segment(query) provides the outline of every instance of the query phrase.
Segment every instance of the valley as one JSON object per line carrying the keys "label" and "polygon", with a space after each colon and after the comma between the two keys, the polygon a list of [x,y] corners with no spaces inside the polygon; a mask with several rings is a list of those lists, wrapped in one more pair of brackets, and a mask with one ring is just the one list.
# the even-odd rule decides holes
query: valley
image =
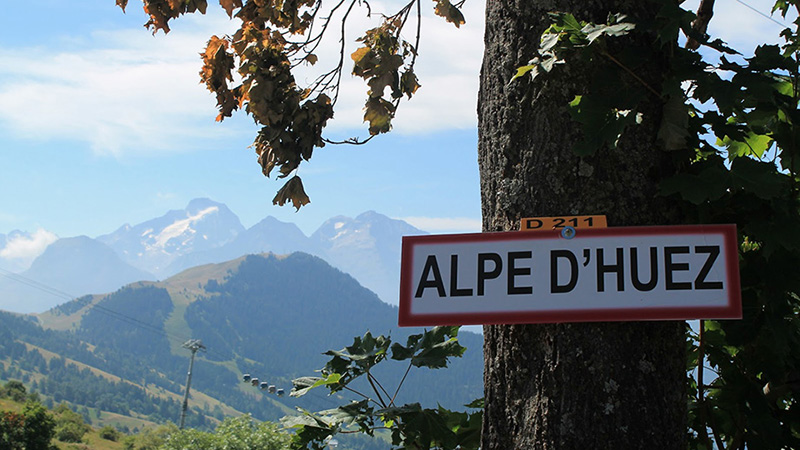
{"label": "valley", "polygon": [[[259,240],[241,230],[225,244],[175,256],[170,263],[159,267],[181,267],[176,261],[204,262],[157,280],[134,280],[108,292],[90,293],[68,301],[50,293],[59,304],[39,313],[0,312],[0,381],[20,380],[50,407],[64,402],[85,414],[94,426],[108,425],[127,431],[178,420],[190,353],[183,345],[188,339],[200,339],[208,350],[196,354],[186,426],[209,430],[226,418],[250,413],[255,419],[275,421],[300,409],[315,410],[332,408],[350,396],[327,397],[322,390],[299,398],[270,394],[240,380],[245,372],[289,393],[294,378],[314,375],[327,361],[324,351],[344,348],[366,332],[390,337],[396,342],[405,342],[406,337],[422,330],[397,328],[397,307],[383,301],[360,280],[343,271],[342,266],[371,268],[361,270],[362,277],[380,278],[379,273],[399,264],[399,236],[408,231],[421,232],[371,212],[357,219],[334,218],[315,236],[291,245],[285,240],[283,250],[299,246],[339,260],[337,267],[308,252],[256,252],[217,262],[221,255],[236,253],[225,245],[246,240],[252,245]],[[416,369],[410,372],[398,396],[398,403],[417,402],[428,408],[440,405],[457,410],[482,395],[482,335],[461,331],[458,341],[469,349],[462,358],[455,358],[445,370]],[[375,374],[386,386],[395,386],[403,380],[405,365],[378,367]],[[125,241],[118,232],[116,241],[98,238],[95,242],[104,246]],[[135,258],[124,258],[114,251],[120,262],[134,268]],[[178,228],[172,227],[172,239],[176,239]],[[46,250],[42,257],[45,262],[51,257]]]}

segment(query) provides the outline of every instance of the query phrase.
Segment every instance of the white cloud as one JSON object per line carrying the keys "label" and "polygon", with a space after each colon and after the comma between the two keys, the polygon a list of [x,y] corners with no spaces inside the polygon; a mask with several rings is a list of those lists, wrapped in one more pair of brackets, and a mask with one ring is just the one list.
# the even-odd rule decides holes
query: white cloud
{"label": "white cloud", "polygon": [[[243,132],[237,123],[214,124],[216,114],[214,97],[199,83],[200,53],[210,35],[232,33],[238,21],[231,21],[217,8],[209,8],[209,15],[182,18],[169,35],[152,35],[142,28],[95,31],[86,36],[72,36],[59,48],[28,48],[0,49],[0,125],[16,137],[33,140],[68,140],[87,143],[95,153],[103,155],[145,154],[156,152],[190,151],[211,141],[221,142]],[[418,72],[423,87],[410,103],[403,104],[395,125],[398,131],[409,133],[439,129],[474,127],[477,123],[475,111],[483,29],[483,3],[471,1],[466,4],[467,25],[459,30],[439,17],[425,17]],[[331,130],[358,127],[364,129],[362,108],[367,87],[364,82],[349,75],[350,59],[346,55],[344,83],[335,119],[330,125]],[[336,39],[319,52],[338,58]],[[361,32],[351,31],[347,36],[352,45],[345,50],[348,56],[355,48],[354,40]],[[364,26],[363,19],[353,24]]]}
{"label": "white cloud", "polygon": [[[467,22],[459,28],[432,13],[433,6],[423,12],[419,50],[415,71],[422,86],[410,101],[405,98],[401,101],[397,116],[393,122],[393,131],[405,134],[429,133],[438,130],[473,128],[477,126],[477,100],[480,68],[483,52],[484,17],[485,1],[470,1],[465,3],[463,11]],[[363,108],[368,88],[365,81],[349,74],[351,60],[347,57],[345,63],[346,72],[343,77],[342,92],[338,101],[336,115],[329,128],[335,130],[359,128],[366,130],[367,126],[363,121]],[[368,22],[361,20],[355,23],[348,35],[351,40],[356,37],[356,29],[364,30]],[[409,23],[403,37],[413,42],[414,23]],[[338,49],[331,45],[326,51],[330,55],[338,55]],[[349,56],[357,47],[353,45],[344,52]]]}
{"label": "white cloud", "polygon": [[[115,30],[97,30],[82,36],[70,28],[60,48],[0,48],[0,125],[6,133],[32,140],[68,140],[87,143],[97,154],[114,155],[189,151],[244,135],[249,139],[255,129],[241,130],[246,121],[215,124],[215,99],[199,83],[200,53],[210,35],[231,33],[239,21],[229,19],[219,8],[213,7],[206,16],[190,15],[177,21],[170,34],[153,36],[141,27]],[[458,29],[432,13],[432,4],[423,4],[422,38],[417,70],[422,87],[411,101],[403,101],[394,124],[394,131],[405,134],[426,133],[438,130],[472,128],[477,124],[476,110],[484,24],[484,0],[470,0],[463,5],[467,24]],[[328,129],[334,133],[367,128],[362,119],[367,87],[363,81],[349,75],[350,54],[356,47],[355,38],[378,17],[377,11],[390,10],[379,2],[372,2],[373,20],[362,19],[363,9],[352,12],[353,26],[348,29],[345,62],[347,69],[335,117]],[[767,39],[778,43],[780,27],[736,0],[718,4],[709,31],[739,48]],[[326,63],[338,59],[336,36],[318,50],[320,61],[314,69],[324,70]],[[746,3],[769,15],[773,0],[751,0]],[[300,83],[314,78],[309,70],[297,76]],[[413,19],[403,37],[413,41]],[[694,10],[699,0],[689,0],[683,7]],[[776,20],[790,24],[793,17],[785,19],[775,16]]]}
{"label": "white cloud", "polygon": [[[15,136],[37,140],[71,140],[88,143],[94,152],[101,154],[143,153],[187,150],[211,138],[232,133],[230,129],[214,124],[215,110],[213,97],[199,84],[200,52],[212,31],[194,25],[190,31],[154,36],[141,29],[95,32],[91,34],[91,47],[85,49],[71,42],[71,48],[21,48],[0,50],[0,104],[5,105],[0,111],[0,122]],[[209,25],[221,23],[213,17],[207,17]],[[223,33],[229,29],[228,25],[220,27]]]}
{"label": "white cloud", "polygon": [[6,260],[7,265],[16,267],[23,270],[29,267],[33,260],[44,252],[47,247],[59,238],[53,233],[43,229],[39,229],[30,234],[20,234],[10,236],[4,248],[0,249],[0,257]]}
{"label": "white cloud", "polygon": [[413,216],[411,217],[402,217],[397,219],[405,221],[415,227],[428,232],[441,233],[445,232],[452,233],[481,232],[482,224],[480,219],[469,218],[463,217],[445,218],[427,217]]}

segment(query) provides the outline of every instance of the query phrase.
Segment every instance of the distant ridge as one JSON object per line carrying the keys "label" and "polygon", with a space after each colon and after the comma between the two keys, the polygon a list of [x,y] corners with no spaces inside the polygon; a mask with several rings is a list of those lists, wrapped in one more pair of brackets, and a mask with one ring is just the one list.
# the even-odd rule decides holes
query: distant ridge
{"label": "distant ridge", "polygon": [[[60,239],[52,244],[34,261],[29,269],[21,273],[21,277],[8,276],[0,278],[0,309],[21,313],[42,312],[58,304],[68,301],[71,296],[79,296],[90,293],[102,293],[112,291],[125,284],[141,280],[154,279],[153,275],[127,264],[109,247],[95,240],[85,236]],[[54,295],[53,290],[60,291]]]}
{"label": "distant ridge", "polygon": [[[51,286],[75,296],[114,290],[127,283],[139,280],[164,279],[195,266],[232,260],[244,255],[266,253],[287,254],[299,251],[317,256],[351,275],[361,284],[374,292],[386,303],[398,304],[401,236],[426,233],[403,221],[390,218],[371,210],[353,218],[338,216],[325,221],[309,238],[295,225],[269,216],[246,230],[238,218],[226,205],[204,198],[191,200],[185,209],[169,211],[163,215],[135,225],[125,224],[113,232],[93,239],[86,237],[61,239],[50,246],[70,248],[81,255],[79,260],[62,253],[63,260],[42,253],[24,275],[36,282]],[[5,295],[0,301],[0,309],[17,312],[42,312],[65,301],[64,296],[49,294],[16,281],[0,279],[0,288]],[[0,234],[0,243],[10,238]],[[113,259],[109,249],[117,255]]]}
{"label": "distant ridge", "polygon": [[[275,419],[299,407],[323,409],[331,406],[324,396],[307,396],[300,399],[271,397],[239,382],[241,374],[248,373],[288,390],[292,378],[311,375],[328,359],[321,353],[330,349],[341,349],[366,332],[387,335],[404,345],[406,336],[420,330],[397,328],[397,308],[381,301],[350,276],[309,254],[295,253],[281,256],[272,254],[249,255],[226,262],[195,267],[160,282],[136,282],[109,294],[83,297],[36,316],[40,324],[54,333],[69,331],[63,338],[53,335],[26,338],[24,333],[11,334],[17,339],[30,339],[41,347],[139,385],[154,385],[178,394],[185,377],[187,351],[180,346],[189,337],[199,339],[208,347],[208,352],[198,355],[193,383],[199,393],[221,402],[225,408],[253,414],[260,419]],[[450,369],[412,371],[398,401],[419,401],[433,408],[437,402],[454,409],[482,395],[482,336],[462,331],[459,340],[469,349],[463,358],[455,358]],[[404,365],[394,364],[395,369],[378,371],[377,376],[389,385],[395,385],[403,377]],[[64,346],[76,338],[90,345]],[[29,323],[26,333],[34,333]],[[0,344],[0,362],[4,358]]]}
{"label": "distant ridge", "polygon": [[205,198],[191,200],[184,210],[172,210],[160,217],[149,220],[134,226],[124,225],[111,234],[100,236],[96,239],[108,245],[116,251],[124,261],[143,270],[149,271],[160,277],[165,277],[171,275],[167,269],[174,260],[189,253],[205,251],[220,247],[233,240],[244,228],[241,224],[239,218],[224,205]]}

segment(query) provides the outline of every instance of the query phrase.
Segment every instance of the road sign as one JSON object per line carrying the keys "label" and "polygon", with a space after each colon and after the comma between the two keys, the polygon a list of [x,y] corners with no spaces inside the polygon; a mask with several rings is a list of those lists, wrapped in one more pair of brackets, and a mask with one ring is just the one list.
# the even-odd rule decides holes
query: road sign
{"label": "road sign", "polygon": [[520,230],[551,230],[570,226],[574,228],[603,228],[607,227],[606,215],[591,215],[589,216],[565,216],[547,217],[525,218],[521,220]]}
{"label": "road sign", "polygon": [[741,318],[741,307],[736,230],[735,225],[693,225],[685,226],[623,227],[576,229],[572,235],[561,230],[443,235],[407,236],[403,238],[402,252],[399,322],[400,326],[607,321],[712,319]]}

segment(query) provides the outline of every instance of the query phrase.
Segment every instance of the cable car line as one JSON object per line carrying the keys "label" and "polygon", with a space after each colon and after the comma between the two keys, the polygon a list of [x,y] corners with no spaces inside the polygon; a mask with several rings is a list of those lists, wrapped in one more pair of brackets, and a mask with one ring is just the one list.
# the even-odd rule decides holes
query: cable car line
{"label": "cable car line", "polygon": [[[96,309],[100,312],[124,322],[135,327],[159,334],[181,344],[191,338],[174,334],[152,324],[143,321],[131,316],[113,310],[97,303],[88,305],[87,310]],[[63,291],[27,277],[0,268],[0,275],[8,279],[24,284],[28,286],[69,301],[79,298]],[[209,352],[211,353],[225,360],[225,356],[214,352]]]}
{"label": "cable car line", "polygon": [[[95,309],[99,312],[133,326],[147,331],[152,332],[173,340],[182,344],[191,338],[178,335],[168,332],[164,329],[111,309],[101,305],[98,303],[88,305],[87,310]],[[8,279],[28,286],[68,301],[70,301],[80,298],[48,285],[16,273],[0,268],[0,276],[4,277]],[[229,357],[216,352],[207,350],[207,353],[217,357],[221,361],[230,361]],[[316,393],[308,393],[319,399],[334,403],[336,403],[326,397],[317,396]],[[268,390],[272,393],[270,388],[274,386],[268,386]],[[275,393],[279,390],[275,386]]]}

